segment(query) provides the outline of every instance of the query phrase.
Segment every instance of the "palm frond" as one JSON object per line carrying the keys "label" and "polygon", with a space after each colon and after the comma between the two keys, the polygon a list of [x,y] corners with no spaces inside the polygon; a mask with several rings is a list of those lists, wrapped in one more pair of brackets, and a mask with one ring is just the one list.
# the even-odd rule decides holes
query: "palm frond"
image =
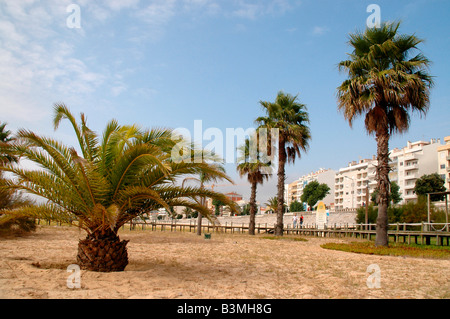
{"label": "palm frond", "polygon": [[[27,205],[12,209],[6,210],[0,210],[0,225],[9,221],[16,218],[27,217],[38,219],[42,219],[54,221],[71,224],[78,218],[55,204],[39,204],[37,205]],[[89,230],[81,224],[76,225],[86,230]]]}
{"label": "palm frond", "polygon": [[426,72],[431,62],[421,53],[415,53],[418,49],[418,45],[424,41],[413,35],[398,34],[400,22],[382,24],[381,28],[369,28],[362,32],[351,33],[349,44],[353,49],[349,60],[342,61],[338,64],[339,70],[348,74],[348,78],[337,88],[338,110],[342,111],[351,126],[354,120],[360,116],[365,116],[366,131],[370,134],[375,133],[377,129],[386,129],[390,132],[403,132],[408,129],[410,120],[407,111],[417,111],[422,115],[426,114],[429,107],[429,90],[433,85],[433,78]]}

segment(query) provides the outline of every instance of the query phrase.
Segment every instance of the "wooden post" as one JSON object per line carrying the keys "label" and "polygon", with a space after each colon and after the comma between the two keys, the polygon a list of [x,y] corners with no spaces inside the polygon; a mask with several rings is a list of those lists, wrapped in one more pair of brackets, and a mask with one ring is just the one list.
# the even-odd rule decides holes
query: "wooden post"
{"label": "wooden post", "polygon": [[365,216],[365,225],[366,223],[365,227],[367,231],[368,224],[367,226],[368,222],[368,214],[369,198],[369,182],[367,179],[366,195],[366,199]]}
{"label": "wooden post", "polygon": [[449,226],[448,222],[449,224],[448,213],[448,194],[445,194],[445,198],[446,214],[446,229],[448,233],[449,231]]}
{"label": "wooden post", "polygon": [[399,241],[399,224],[397,221],[396,230],[395,242],[398,243]]}

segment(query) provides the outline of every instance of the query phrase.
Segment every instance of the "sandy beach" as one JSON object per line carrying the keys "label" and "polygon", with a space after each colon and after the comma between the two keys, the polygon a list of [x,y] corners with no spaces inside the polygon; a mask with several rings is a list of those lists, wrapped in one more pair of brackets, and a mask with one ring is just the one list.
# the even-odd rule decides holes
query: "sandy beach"
{"label": "sandy beach", "polygon": [[[0,239],[0,298],[216,298],[280,298],[284,299],[319,298],[450,298],[450,260],[444,260],[366,255],[327,250],[319,246],[326,242],[342,242],[347,239],[323,238],[308,238],[304,241],[264,239],[260,236],[251,237],[247,235],[213,233],[211,239],[207,240],[192,233],[124,230],[119,233],[121,239],[129,239],[128,247],[129,263],[124,272],[104,273],[81,271],[81,288],[68,289],[67,280],[71,273],[66,271],[68,266],[75,263],[78,240],[85,237],[84,232],[72,227],[40,226],[36,232],[26,236]],[[372,264],[377,264],[381,272],[381,288],[368,288],[366,282],[369,275],[366,268]]]}

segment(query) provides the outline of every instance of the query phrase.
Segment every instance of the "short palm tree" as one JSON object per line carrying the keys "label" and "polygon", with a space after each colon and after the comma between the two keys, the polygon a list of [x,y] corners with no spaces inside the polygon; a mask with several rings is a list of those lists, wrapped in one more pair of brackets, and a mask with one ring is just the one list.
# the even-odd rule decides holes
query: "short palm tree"
{"label": "short palm tree", "polygon": [[417,53],[417,46],[423,41],[413,35],[403,35],[398,33],[400,23],[385,23],[379,28],[367,28],[364,33],[358,32],[350,35],[349,43],[353,50],[348,59],[339,63],[339,69],[348,74],[348,78],[337,88],[338,108],[351,125],[358,116],[365,116],[365,128],[368,133],[375,136],[377,144],[377,174],[378,208],[376,246],[388,246],[387,228],[388,224],[387,209],[389,202],[389,140],[391,135],[395,133],[402,133],[408,131],[410,120],[410,113],[414,111],[425,115],[429,107],[429,90],[433,84],[432,78],[427,71],[430,62],[421,52]]}
{"label": "short palm tree", "polygon": [[[10,151],[11,145],[15,139],[12,135],[11,131],[6,129],[7,122],[0,124],[0,166],[19,162],[18,161],[18,157],[13,155]],[[9,208],[13,208],[19,206],[23,204],[33,205],[33,202],[29,199],[23,197],[20,193],[13,190],[0,188],[0,216],[1,214],[1,209]],[[6,218],[2,218],[0,222],[0,226],[16,222],[23,223],[31,224],[27,222],[28,219],[24,218],[20,218],[14,221]],[[0,169],[0,185],[3,185],[5,183],[5,179]],[[32,224],[34,224],[34,220]]]}
{"label": "short palm tree", "polygon": [[268,206],[269,210],[270,211],[275,212],[277,211],[278,203],[277,196],[272,196],[274,197],[270,197],[266,203],[265,203],[267,208]]}
{"label": "short palm tree", "polygon": [[[268,169],[270,170],[271,163],[263,161],[261,159],[260,153],[256,147],[256,154],[251,154],[250,139],[246,139],[243,145],[239,146],[240,155],[238,159],[237,171],[241,177],[246,176],[248,181],[251,185],[250,208],[249,233],[251,235],[255,235],[255,219],[257,210],[256,199],[257,185],[262,183],[269,178]],[[253,139],[253,143],[257,143],[257,138]]]}
{"label": "short palm tree", "polygon": [[5,184],[10,189],[20,189],[48,200],[45,204],[34,206],[26,206],[7,212],[9,215],[41,217],[74,223],[87,232],[87,237],[79,242],[77,260],[80,268],[97,271],[122,271],[128,263],[127,242],[119,239],[118,232],[121,226],[144,213],[163,207],[169,210],[169,206],[185,206],[201,212],[205,216],[209,216],[208,209],[193,199],[200,197],[211,197],[228,203],[228,199],[222,194],[195,187],[178,187],[176,181],[186,175],[205,173],[226,176],[223,172],[218,172],[216,168],[204,162],[184,161],[180,162],[172,160],[171,152],[178,141],[172,139],[172,131],[167,129],[141,130],[134,126],[121,126],[114,120],[109,122],[101,137],[87,127],[85,115],[81,114],[81,124],[77,123],[74,117],[65,105],[55,105],[54,125],[56,130],[62,119],[68,119],[72,125],[78,140],[80,155],[75,148],[66,146],[51,138],[42,137],[28,130],[18,130],[18,140],[13,147],[14,154],[32,161],[39,165],[42,169],[29,171],[13,165],[3,166],[2,170],[11,172],[16,177]]}
{"label": "short palm tree", "polygon": [[[182,185],[189,181],[194,181],[199,183],[201,189],[205,189],[205,183],[210,182],[217,182],[224,179],[233,184],[233,182],[225,173],[225,168],[220,163],[220,159],[212,154],[209,154],[210,165],[216,169],[210,172],[200,172],[197,177],[188,177],[184,179]],[[198,212],[197,221],[197,235],[201,236],[202,232],[202,224],[203,214]],[[206,202],[205,197],[201,197],[195,199],[200,205],[205,206]],[[215,215],[212,215],[212,218],[215,218]]]}
{"label": "short palm tree", "polygon": [[309,142],[311,138],[309,126],[309,116],[307,112],[306,106],[298,101],[298,96],[293,96],[280,91],[277,96],[274,102],[261,101],[260,103],[266,112],[268,116],[257,118],[256,122],[260,128],[275,129],[279,129],[279,137],[277,146],[278,150],[277,193],[278,206],[277,209],[277,220],[275,234],[279,236],[283,236],[283,220],[285,169],[286,163],[295,162],[296,158],[301,156],[301,151],[305,152],[309,146]]}
{"label": "short palm tree", "polygon": [[14,140],[15,139],[11,136],[11,132],[10,130],[6,130],[6,127],[7,123],[0,123],[0,165],[4,163],[10,163],[17,162],[18,160],[17,156],[12,155],[7,151],[9,146]]}

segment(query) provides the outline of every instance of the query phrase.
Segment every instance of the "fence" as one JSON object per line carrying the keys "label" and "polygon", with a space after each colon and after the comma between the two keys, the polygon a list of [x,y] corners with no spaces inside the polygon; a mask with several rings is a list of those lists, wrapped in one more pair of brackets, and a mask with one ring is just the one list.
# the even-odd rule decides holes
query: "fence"
{"label": "fence", "polygon": [[[450,230],[450,223],[423,223],[404,223],[390,224],[388,228],[388,236],[392,238],[395,242],[412,243],[430,245],[433,237],[435,245],[449,245]],[[300,227],[294,227],[290,224],[286,224],[283,229],[284,234],[289,234],[310,236],[327,237],[350,237],[370,240],[376,236],[376,224],[337,224],[327,225],[322,229],[318,229],[315,224],[305,224]],[[197,228],[196,221],[188,223],[179,223],[175,220],[169,222],[153,221],[148,223],[144,222],[131,223],[127,226],[132,230],[141,228],[143,230],[148,229],[154,231],[158,230],[165,231],[170,229],[170,231],[183,231],[196,232]],[[214,225],[209,222],[201,226],[204,233],[216,232],[231,233],[247,233],[249,228],[248,224],[225,223],[224,225]],[[255,226],[255,233],[259,234],[264,233],[274,233],[275,225],[257,223]]]}

